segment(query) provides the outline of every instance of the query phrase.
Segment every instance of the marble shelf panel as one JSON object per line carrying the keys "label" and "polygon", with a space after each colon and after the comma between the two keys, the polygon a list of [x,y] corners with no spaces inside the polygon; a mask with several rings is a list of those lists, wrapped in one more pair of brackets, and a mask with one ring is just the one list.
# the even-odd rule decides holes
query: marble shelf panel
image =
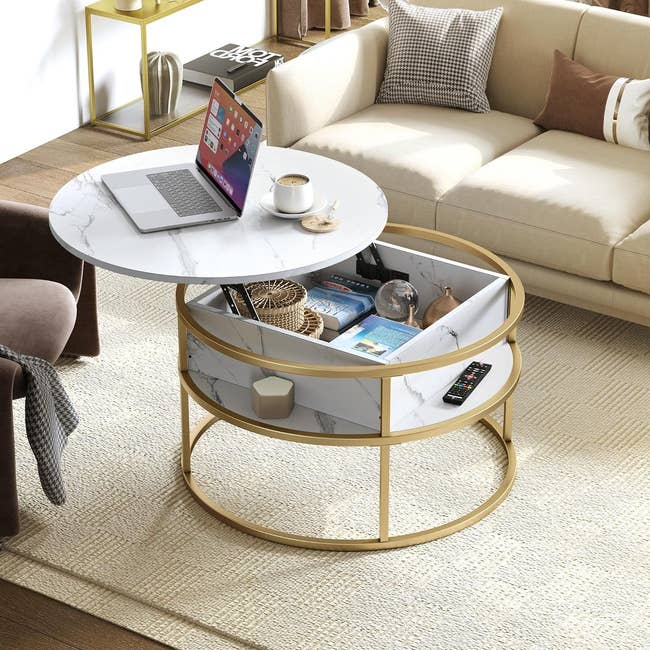
{"label": "marble shelf panel", "polygon": [[190,370],[189,374],[194,382],[205,395],[219,404],[243,416],[251,418],[266,424],[308,432],[347,435],[376,434],[377,430],[346,420],[339,416],[334,416],[326,412],[296,404],[291,414],[288,418],[266,420],[258,418],[252,409],[250,390],[242,386],[205,374],[198,370]]}
{"label": "marble shelf panel", "polygon": [[271,371],[233,359],[210,348],[191,334],[188,334],[188,369],[195,373],[199,373],[207,382],[209,378],[234,384],[242,387],[247,391],[250,402],[250,389],[254,381],[270,375],[277,375],[291,380],[295,386],[295,403],[314,411],[359,424],[375,432],[379,432],[380,394],[380,379],[355,379],[323,378]]}
{"label": "marble shelf panel", "polygon": [[[391,386],[391,430],[395,432],[423,426],[436,424],[460,415],[475,408],[496,394],[504,386],[510,375],[514,362],[510,345],[503,342],[467,360],[440,369],[412,374],[402,378],[393,378]],[[490,371],[461,406],[447,404],[441,400],[453,382],[469,364],[473,360],[493,364]]]}

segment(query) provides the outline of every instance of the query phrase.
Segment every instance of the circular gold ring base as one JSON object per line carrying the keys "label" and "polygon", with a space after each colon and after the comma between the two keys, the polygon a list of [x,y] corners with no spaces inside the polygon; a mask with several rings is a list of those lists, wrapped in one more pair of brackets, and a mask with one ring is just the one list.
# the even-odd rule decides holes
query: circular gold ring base
{"label": "circular gold ring base", "polygon": [[[321,538],[294,534],[263,526],[243,518],[225,509],[210,497],[193,477],[191,471],[183,471],[183,476],[189,490],[202,507],[224,522],[243,532],[271,541],[297,547],[320,550],[343,551],[368,551],[403,547],[432,541],[459,531],[479,521],[496,509],[506,498],[513,485],[516,471],[516,454],[512,442],[504,439],[502,426],[490,416],[478,420],[489,429],[502,445],[507,457],[507,468],[500,485],[490,498],[467,514],[447,523],[421,531],[395,536],[389,536],[383,540],[379,538],[353,539]],[[194,427],[190,433],[190,457],[196,443],[208,429],[221,419],[217,416],[209,416]]]}

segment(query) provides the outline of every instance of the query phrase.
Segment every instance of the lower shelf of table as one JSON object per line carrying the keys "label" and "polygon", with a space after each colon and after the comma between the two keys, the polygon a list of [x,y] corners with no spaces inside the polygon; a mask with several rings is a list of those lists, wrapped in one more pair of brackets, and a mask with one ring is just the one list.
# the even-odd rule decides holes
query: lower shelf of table
{"label": "lower shelf of table", "polygon": [[[253,410],[250,385],[265,375],[263,369],[238,362],[218,353],[191,336],[187,346],[190,353],[188,375],[206,402],[222,406],[246,419],[253,420],[265,426],[308,433],[346,436],[379,434],[380,417],[379,380],[330,379],[293,375],[289,373],[273,373],[292,380],[295,386],[296,404],[289,418],[268,420],[258,418]],[[437,426],[449,421],[456,421],[486,404],[497,401],[513,388],[519,375],[520,363],[519,349],[505,342],[476,355],[476,360],[492,364],[492,369],[461,407],[444,403],[441,398],[471,360],[465,360],[441,369],[391,378],[391,433],[395,435],[407,434],[414,429]],[[232,377],[233,381],[225,380],[226,376]]]}
{"label": "lower shelf of table", "polygon": [[[185,82],[182,88],[176,112],[158,116],[151,115],[150,128],[152,133],[158,132],[205,110],[210,97],[211,87]],[[145,126],[144,121],[144,104],[143,99],[139,98],[120,107],[107,112],[96,119],[94,124],[110,128],[121,128],[144,135]]]}

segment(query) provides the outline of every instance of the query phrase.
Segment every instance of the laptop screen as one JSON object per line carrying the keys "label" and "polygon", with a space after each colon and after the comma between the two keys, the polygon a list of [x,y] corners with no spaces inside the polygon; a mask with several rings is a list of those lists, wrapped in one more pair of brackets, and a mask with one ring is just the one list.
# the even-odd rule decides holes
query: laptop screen
{"label": "laptop screen", "polygon": [[233,94],[215,78],[201,135],[196,162],[213,181],[225,197],[241,212],[243,208],[262,136],[262,125],[258,118],[237,100]]}

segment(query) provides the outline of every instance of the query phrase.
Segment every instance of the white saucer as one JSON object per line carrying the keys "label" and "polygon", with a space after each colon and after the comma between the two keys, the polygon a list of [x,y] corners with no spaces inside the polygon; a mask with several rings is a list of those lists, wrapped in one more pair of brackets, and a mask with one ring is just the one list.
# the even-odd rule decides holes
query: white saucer
{"label": "white saucer", "polygon": [[260,198],[259,204],[264,210],[277,217],[294,220],[302,219],[303,217],[312,215],[322,211],[327,206],[327,200],[321,195],[315,194],[314,203],[310,209],[304,212],[298,213],[289,213],[278,211],[275,206],[273,200],[272,192],[268,192]]}

